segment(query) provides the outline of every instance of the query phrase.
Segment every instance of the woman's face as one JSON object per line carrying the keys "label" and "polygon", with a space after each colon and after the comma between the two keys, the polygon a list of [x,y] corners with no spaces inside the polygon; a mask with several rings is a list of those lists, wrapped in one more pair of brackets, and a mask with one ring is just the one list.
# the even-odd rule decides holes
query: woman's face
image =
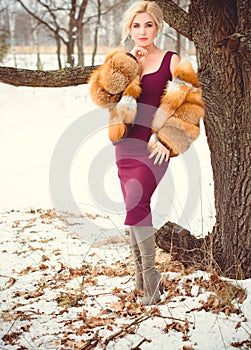
{"label": "woman's face", "polygon": [[130,29],[130,33],[132,38],[135,42],[136,47],[137,46],[146,47],[152,44],[153,43],[158,31],[158,29],[152,17],[152,16],[147,13],[140,13],[135,16],[132,22]]}

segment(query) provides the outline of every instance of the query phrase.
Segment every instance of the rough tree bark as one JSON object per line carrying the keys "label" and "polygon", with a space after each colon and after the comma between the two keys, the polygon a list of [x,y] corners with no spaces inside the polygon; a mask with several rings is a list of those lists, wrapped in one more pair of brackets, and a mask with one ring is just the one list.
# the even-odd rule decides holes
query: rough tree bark
{"label": "rough tree bark", "polygon": [[16,86],[45,87],[59,87],[74,86],[87,83],[89,78],[90,74],[97,66],[88,66],[84,67],[79,67],[67,68],[60,70],[43,71],[39,71],[24,69],[18,69],[10,67],[0,67],[0,81],[4,83]]}
{"label": "rough tree bark", "polygon": [[[225,1],[209,0],[205,1],[191,0],[188,14],[180,13],[179,29],[182,34],[192,38],[195,44],[200,65],[199,70],[203,94],[206,102],[207,114],[205,123],[207,138],[211,154],[211,160],[214,178],[215,192],[216,221],[213,234],[202,242],[191,237],[183,231],[176,230],[175,240],[169,225],[165,225],[157,234],[157,240],[160,246],[167,249],[172,245],[172,252],[177,258],[185,261],[184,254],[180,254],[182,246],[187,248],[187,257],[192,252],[199,257],[198,249],[204,246],[205,254],[203,260],[208,256],[207,248],[209,243],[211,244],[211,260],[215,267],[228,277],[237,278],[251,278],[251,237],[250,233],[251,167],[250,149],[251,129],[250,117],[251,85],[250,63],[251,59],[251,41],[250,4],[248,0],[233,0]],[[158,1],[164,10],[169,6],[170,0]]]}

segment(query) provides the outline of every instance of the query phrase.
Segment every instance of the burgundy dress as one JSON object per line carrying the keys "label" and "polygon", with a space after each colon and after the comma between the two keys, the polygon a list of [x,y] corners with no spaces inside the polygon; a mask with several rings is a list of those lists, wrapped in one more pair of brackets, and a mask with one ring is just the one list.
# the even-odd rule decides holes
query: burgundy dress
{"label": "burgundy dress", "polygon": [[126,215],[125,224],[131,226],[152,226],[152,218],[150,204],[153,193],[167,170],[168,163],[163,162],[161,166],[154,165],[154,159],[149,159],[149,153],[147,146],[151,133],[151,125],[154,113],[159,106],[161,97],[168,80],[171,80],[170,63],[171,58],[174,52],[167,51],[164,56],[159,69],[155,72],[143,75],[141,82],[142,92],[138,100],[136,122],[125,138],[121,140],[115,145],[116,149],[116,162],[118,169],[118,174],[120,181],[126,208]]}

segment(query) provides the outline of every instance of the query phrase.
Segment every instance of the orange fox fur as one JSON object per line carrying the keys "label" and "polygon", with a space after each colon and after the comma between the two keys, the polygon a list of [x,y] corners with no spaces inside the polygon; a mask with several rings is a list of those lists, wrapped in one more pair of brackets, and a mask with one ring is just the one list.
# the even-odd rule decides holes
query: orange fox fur
{"label": "orange fox fur", "polygon": [[[141,89],[139,79],[140,69],[137,61],[122,48],[117,48],[108,53],[103,64],[96,69],[91,75],[89,80],[90,88],[90,93],[93,100],[98,106],[109,109],[110,114],[109,123],[109,137],[112,142],[115,142],[122,138],[126,131],[126,124],[128,123],[133,124],[136,116],[136,102],[129,106],[128,102],[132,103],[141,93]],[[130,99],[122,99],[126,96],[130,96]]]}
{"label": "orange fox fur", "polygon": [[[173,80],[168,82],[166,89],[161,99],[161,103],[157,111],[154,116],[152,124],[152,129],[153,133],[157,133],[158,140],[167,146],[170,150],[170,156],[175,156],[186,151],[194,140],[199,136],[200,128],[200,119],[205,117],[205,107],[201,92],[200,85],[197,74],[193,69],[191,63],[187,60],[182,60],[176,69],[173,75]],[[153,144],[149,141],[149,148]]]}

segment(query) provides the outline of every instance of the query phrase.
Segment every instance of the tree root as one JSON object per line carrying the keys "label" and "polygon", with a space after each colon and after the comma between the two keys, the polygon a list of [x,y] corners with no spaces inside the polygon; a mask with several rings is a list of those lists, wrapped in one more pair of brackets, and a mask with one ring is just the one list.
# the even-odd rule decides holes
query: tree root
{"label": "tree root", "polygon": [[187,230],[176,224],[171,222],[168,222],[158,230],[156,234],[156,244],[161,248],[171,254],[173,258],[183,264],[185,268],[197,266],[203,269],[214,266],[213,262],[212,249],[212,235],[209,235],[204,238],[197,238],[193,235]]}

